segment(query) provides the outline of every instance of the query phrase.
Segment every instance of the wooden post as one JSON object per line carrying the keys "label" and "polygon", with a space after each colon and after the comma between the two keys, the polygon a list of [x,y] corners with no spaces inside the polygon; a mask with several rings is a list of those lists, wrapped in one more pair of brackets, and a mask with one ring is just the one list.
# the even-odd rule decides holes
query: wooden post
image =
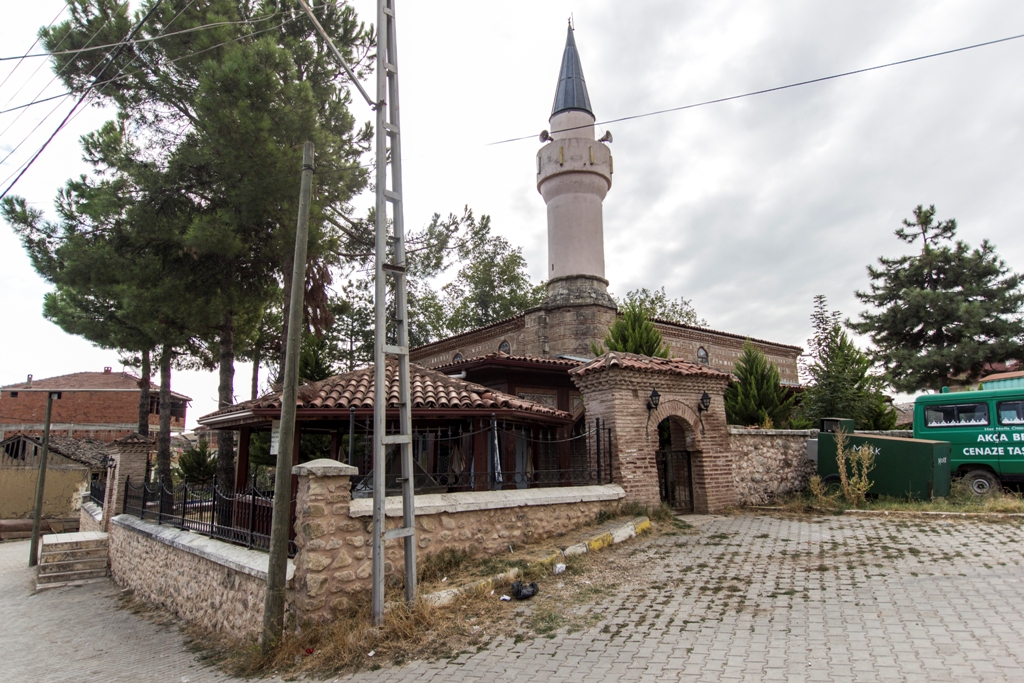
{"label": "wooden post", "polygon": [[35,503],[35,509],[30,546],[29,568],[36,566],[38,561],[39,544],[44,498],[44,492],[48,455],[50,430],[52,414],[52,403],[55,397],[59,398],[60,394],[56,392],[48,392],[46,402],[43,441],[37,483]]}

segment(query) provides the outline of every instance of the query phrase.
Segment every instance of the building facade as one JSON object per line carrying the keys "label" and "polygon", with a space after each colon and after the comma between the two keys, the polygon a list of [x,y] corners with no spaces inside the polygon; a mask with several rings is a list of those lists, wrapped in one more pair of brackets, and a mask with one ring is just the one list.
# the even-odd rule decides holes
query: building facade
{"label": "building facade", "polygon": [[[52,404],[51,433],[83,438],[111,441],[136,432],[138,428],[140,395],[139,378],[125,372],[115,373],[109,366],[101,372],[83,372],[36,380],[30,375],[26,382],[0,387],[0,440],[13,434],[39,435],[43,433],[47,394],[57,392],[61,397]],[[171,392],[171,432],[183,432],[189,397]],[[159,425],[158,386],[151,383],[149,423],[155,430]]]}

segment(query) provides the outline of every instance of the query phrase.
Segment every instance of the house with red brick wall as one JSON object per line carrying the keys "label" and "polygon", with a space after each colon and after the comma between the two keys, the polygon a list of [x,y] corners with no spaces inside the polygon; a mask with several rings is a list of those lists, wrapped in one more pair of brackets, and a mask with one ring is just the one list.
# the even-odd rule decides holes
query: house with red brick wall
{"label": "house with red brick wall", "polygon": [[[115,372],[108,366],[101,372],[82,372],[36,380],[29,374],[27,381],[0,387],[0,440],[13,434],[43,434],[47,393],[58,392],[61,398],[52,402],[51,432],[79,438],[90,438],[109,441],[137,432],[138,424],[140,387],[139,378],[128,372]],[[172,391],[171,396],[171,432],[184,432],[186,411],[190,398]],[[158,385],[151,383],[149,423],[154,430],[159,426]]]}

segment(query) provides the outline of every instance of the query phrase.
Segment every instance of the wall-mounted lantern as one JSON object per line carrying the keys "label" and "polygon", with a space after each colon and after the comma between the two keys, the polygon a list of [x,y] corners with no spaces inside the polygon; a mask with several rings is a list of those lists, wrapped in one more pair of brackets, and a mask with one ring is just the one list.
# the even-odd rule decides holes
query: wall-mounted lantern
{"label": "wall-mounted lantern", "polygon": [[647,406],[648,411],[650,411],[658,408],[660,401],[660,395],[656,389],[652,389],[652,391],[648,399]]}
{"label": "wall-mounted lantern", "polygon": [[699,400],[697,407],[697,412],[701,427],[701,435],[705,435],[705,429],[703,424],[702,415],[703,412],[709,411],[711,403],[711,398],[705,390]]}

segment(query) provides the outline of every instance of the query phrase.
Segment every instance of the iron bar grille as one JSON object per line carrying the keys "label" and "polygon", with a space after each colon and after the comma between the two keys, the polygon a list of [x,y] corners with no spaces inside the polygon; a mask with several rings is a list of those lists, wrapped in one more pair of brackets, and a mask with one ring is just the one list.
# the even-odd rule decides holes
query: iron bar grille
{"label": "iron bar grille", "polygon": [[[254,483],[241,492],[224,493],[215,481],[208,484],[192,484],[186,480],[176,485],[169,486],[162,483],[133,484],[129,479],[126,483],[124,513],[160,524],[182,529],[234,544],[265,551],[269,549],[271,523],[273,508],[273,487],[260,491]],[[289,541],[289,556],[295,557],[294,542]]]}
{"label": "iron bar grille", "polygon": [[106,478],[90,479],[90,490],[89,492],[90,500],[97,505],[102,508],[104,504],[106,485]]}
{"label": "iron bar grille", "polygon": [[[611,430],[596,421],[587,425],[580,421],[571,433],[525,426],[498,424],[492,428],[485,423],[474,430],[448,429],[413,429],[413,482],[417,494],[575,486],[612,483],[613,479],[611,463]],[[353,498],[372,497],[372,442],[362,434],[352,433],[352,463],[361,473],[351,478]],[[386,494],[399,495],[401,488],[398,447],[388,447],[386,453]]]}

